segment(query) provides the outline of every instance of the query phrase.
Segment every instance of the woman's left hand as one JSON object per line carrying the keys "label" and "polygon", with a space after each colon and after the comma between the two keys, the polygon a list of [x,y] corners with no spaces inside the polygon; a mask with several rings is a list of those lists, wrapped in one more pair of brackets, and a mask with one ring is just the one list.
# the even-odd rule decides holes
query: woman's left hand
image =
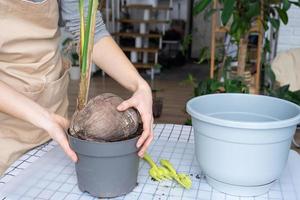
{"label": "woman's left hand", "polygon": [[136,108],[139,112],[140,113],[143,124],[143,132],[137,143],[137,148],[140,148],[138,155],[142,158],[148,147],[153,139],[153,124],[152,103],[152,93],[150,88],[146,82],[144,82],[140,84],[139,83],[138,87],[131,98],[122,102],[117,108],[120,111],[124,111],[129,108],[132,107]]}
{"label": "woman's left hand", "polygon": [[145,152],[147,148],[150,144],[153,138],[153,126],[152,103],[152,94],[151,89],[145,80],[141,77],[136,69],[111,36],[101,38],[95,45],[93,51],[93,61],[99,66],[110,76],[127,89],[134,92],[132,97],[125,101],[121,103],[118,107],[118,111],[124,111],[129,108],[132,107],[136,108],[139,112],[141,116],[143,124],[143,132],[137,143],[137,147],[140,148],[138,155],[143,158]]}

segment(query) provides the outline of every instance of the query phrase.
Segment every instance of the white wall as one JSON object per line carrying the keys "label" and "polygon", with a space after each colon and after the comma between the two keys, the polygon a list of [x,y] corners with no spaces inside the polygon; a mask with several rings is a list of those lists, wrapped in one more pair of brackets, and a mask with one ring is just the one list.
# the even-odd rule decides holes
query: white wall
{"label": "white wall", "polygon": [[181,19],[186,21],[187,23],[188,17],[188,0],[173,0],[173,9],[171,13],[171,19]]}
{"label": "white wall", "polygon": [[288,12],[288,14],[289,20],[287,25],[281,24],[281,28],[280,26],[278,41],[277,52],[281,52],[292,48],[300,48],[300,8],[293,6],[292,6]]}
{"label": "white wall", "polygon": [[156,4],[157,6],[157,0],[127,0],[127,4],[151,4],[155,6]]}
{"label": "white wall", "polygon": [[198,58],[199,57],[200,49],[204,47],[210,47],[211,41],[211,18],[204,20],[204,13],[201,13],[196,16],[194,16],[193,20],[192,35],[193,39],[192,46],[192,50],[191,57],[196,58]]}

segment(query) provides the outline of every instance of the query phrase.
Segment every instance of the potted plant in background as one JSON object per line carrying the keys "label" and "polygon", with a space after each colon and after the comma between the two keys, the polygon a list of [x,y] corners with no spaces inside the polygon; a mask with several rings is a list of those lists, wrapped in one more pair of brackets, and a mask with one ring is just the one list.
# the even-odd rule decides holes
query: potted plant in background
{"label": "potted plant in background", "polygon": [[163,98],[158,96],[157,93],[161,91],[161,90],[156,89],[152,89],[153,103],[153,108],[152,106],[153,114],[154,118],[159,118],[161,116],[163,108]]}
{"label": "potted plant in background", "polygon": [[71,67],[69,72],[70,74],[70,79],[73,80],[79,80],[80,78],[80,73],[79,60],[79,56],[76,50],[76,45],[73,39],[69,38],[66,38],[62,43],[62,51],[64,62],[67,62]]}
{"label": "potted plant in background", "polygon": [[[187,82],[191,83],[195,90],[194,95],[196,96],[220,92],[220,90],[215,88],[220,85],[225,85],[224,80],[230,81],[222,91],[223,92],[232,92],[245,93],[249,92],[249,85],[245,79],[245,75],[237,74],[237,76],[231,76],[235,73],[232,69],[232,61],[237,62],[236,68],[242,68],[246,66],[248,42],[249,35],[254,23],[259,17],[263,16],[260,20],[265,31],[273,28],[278,31],[281,23],[286,24],[288,23],[288,17],[287,12],[292,5],[300,7],[300,1],[278,0],[271,0],[261,1],[257,0],[253,1],[240,1],[228,0],[226,1],[219,1],[219,3],[224,5],[221,15],[221,23],[229,28],[228,36],[231,36],[231,43],[238,45],[238,53],[236,57],[233,57],[226,55],[230,43],[217,45],[222,49],[215,55],[215,61],[221,66],[215,70],[216,75],[214,79],[199,80],[199,82],[191,75],[187,78]],[[270,61],[266,60],[266,55],[271,52],[269,37],[265,34],[264,38],[263,57],[262,67],[264,76],[261,91],[264,94],[288,100],[297,104],[300,105],[299,98],[299,91],[290,92],[288,84],[280,87],[276,82],[276,78],[271,68]],[[205,11],[205,19],[217,11],[208,6],[212,4],[213,0],[201,0],[196,3],[194,9],[194,14],[196,15]],[[208,47],[203,47],[200,51],[198,64],[200,64],[207,60],[212,59],[210,56]],[[263,9],[261,14],[260,10],[261,6]],[[245,88],[247,85],[248,89]]]}
{"label": "potted plant in background", "polygon": [[[163,98],[157,95],[158,92],[163,91],[159,89],[154,89],[152,86],[152,97],[153,102],[152,109],[154,118],[159,118],[161,116],[163,107]],[[155,74],[159,74],[161,73],[162,65],[158,63],[159,64],[155,64],[153,68]],[[153,83],[154,82],[150,83],[153,84]]]}
{"label": "potted plant in background", "polygon": [[70,70],[70,79],[73,80],[79,80],[80,78],[80,74],[79,59],[78,53],[75,51],[74,51],[71,53],[72,67]]}
{"label": "potted plant in background", "polygon": [[79,0],[80,10],[80,48],[79,52],[80,72],[80,84],[76,110],[72,118],[68,136],[71,147],[78,154],[78,161],[75,165],[79,189],[84,192],[87,192],[96,197],[114,197],[123,195],[133,190],[137,183],[137,179],[139,160],[137,153],[136,143],[140,133],[139,116],[136,110],[130,108],[124,112],[119,112],[116,108],[123,100],[116,95],[108,93],[100,95],[88,101],[88,95],[91,72],[91,55],[93,47],[94,36],[95,18],[98,5],[98,0],[89,0],[87,19],[85,19],[84,14],[83,0]]}
{"label": "potted plant in background", "polygon": [[[278,31],[281,23],[286,24],[288,23],[288,17],[287,12],[292,5],[300,7],[300,1],[278,0],[267,0],[261,1],[257,0],[249,1],[245,1],[241,0],[237,1],[233,0],[228,0],[224,1],[217,1],[223,6],[221,14],[221,23],[229,29],[228,36],[229,34],[231,42],[227,44],[223,43],[218,45],[221,50],[216,54],[214,59],[219,65],[215,72],[217,78],[197,81],[191,74],[187,80],[195,89],[194,95],[196,96],[218,92],[221,91],[215,87],[222,85],[222,92],[230,92],[245,93],[249,92],[249,81],[246,76],[239,73],[246,65],[247,57],[248,41],[251,30],[256,23],[261,23],[265,31],[269,30],[272,28]],[[270,41],[267,34],[265,33],[262,60],[262,74],[266,77],[260,77],[263,81],[261,93],[272,96],[285,99],[293,102],[299,105],[298,95],[298,91],[293,92],[289,90],[287,85],[279,87],[276,83],[276,79],[275,75],[272,71],[270,61],[266,58],[268,53],[270,53]],[[211,8],[210,7],[214,0],[202,0],[195,3],[194,14],[196,15],[202,12],[206,12],[205,16],[206,18],[218,11]],[[200,50],[198,65],[202,63],[206,60],[211,59],[208,47],[205,47]],[[226,54],[231,43],[235,44],[237,47],[237,52],[236,57],[229,56]],[[232,61],[237,62],[237,70],[232,71]],[[227,79],[227,84],[225,83]],[[248,89],[245,88],[246,85]]]}

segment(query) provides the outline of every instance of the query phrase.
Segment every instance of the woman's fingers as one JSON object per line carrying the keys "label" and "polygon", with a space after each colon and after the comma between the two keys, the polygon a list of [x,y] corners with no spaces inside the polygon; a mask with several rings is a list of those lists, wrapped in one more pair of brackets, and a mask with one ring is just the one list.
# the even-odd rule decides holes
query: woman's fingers
{"label": "woman's fingers", "polygon": [[143,125],[143,132],[136,145],[140,149],[138,155],[141,157],[143,157],[152,140],[153,140],[153,131],[152,126],[153,126],[152,105],[152,99],[151,94],[144,90],[137,90],[131,98],[127,100],[122,102],[117,108],[117,110],[122,111],[124,111],[129,108],[132,107],[136,108],[140,114]]}
{"label": "woman's fingers", "polygon": [[153,139],[153,128],[152,130],[153,117],[150,115],[141,113],[141,117],[143,122],[143,129],[144,129],[142,134],[137,143],[137,148],[141,148],[138,154],[141,157],[143,157],[144,154]]}
{"label": "woman's fingers", "polygon": [[60,145],[66,154],[73,162],[77,162],[78,159],[76,154],[71,148],[68,142],[66,136],[65,138],[59,141],[57,141]]}
{"label": "woman's fingers", "polygon": [[119,111],[124,111],[131,107],[135,107],[135,106],[132,99],[129,99],[124,101],[117,107],[118,112]]}
{"label": "woman's fingers", "polygon": [[147,115],[140,112],[141,114],[141,116],[143,124],[143,132],[137,143],[137,148],[140,148],[142,144],[143,144],[150,134],[150,126],[151,128],[150,124],[151,120],[150,116],[147,116]]}
{"label": "woman's fingers", "polygon": [[153,134],[150,134],[144,143],[142,147],[139,151],[138,153],[139,157],[142,157],[140,158],[144,157],[144,155],[147,149],[151,143],[153,139]]}
{"label": "woman's fingers", "polygon": [[68,142],[65,131],[63,130],[66,128],[62,127],[61,123],[67,123],[67,120],[65,121],[63,117],[56,117],[58,116],[57,114],[55,119],[54,122],[50,128],[50,130],[47,130],[49,134],[62,148],[66,154],[73,162],[77,162],[78,159],[76,154],[71,148]]}

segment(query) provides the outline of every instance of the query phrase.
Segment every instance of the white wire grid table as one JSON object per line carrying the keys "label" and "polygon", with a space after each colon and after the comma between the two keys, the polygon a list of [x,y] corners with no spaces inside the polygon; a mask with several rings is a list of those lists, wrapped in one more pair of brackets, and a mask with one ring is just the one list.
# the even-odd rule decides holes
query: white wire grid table
{"label": "white wire grid table", "polygon": [[[169,124],[158,124],[154,126],[155,138],[151,146],[148,151],[156,162],[163,158],[169,159],[178,171],[190,174],[193,182],[193,187],[189,190],[185,190],[174,182],[170,181],[157,182],[152,180],[148,175],[149,165],[141,160],[140,165],[138,179],[138,185],[129,195],[114,198],[118,200],[178,200],[176,199],[189,200],[195,199],[204,200],[296,200],[300,199],[300,174],[296,169],[300,167],[300,156],[293,152],[290,153],[299,161],[296,165],[289,160],[287,167],[280,180],[276,182],[268,193],[257,197],[240,197],[228,195],[217,191],[210,187],[206,182],[204,174],[201,172],[194,156],[194,142],[193,129],[189,126]],[[97,199],[92,197],[88,193],[83,193],[78,189],[74,165],[63,153],[56,143],[52,141],[37,148],[27,153],[12,165],[0,179],[0,199],[4,200],[27,199],[52,199],[56,200],[63,199]]]}

